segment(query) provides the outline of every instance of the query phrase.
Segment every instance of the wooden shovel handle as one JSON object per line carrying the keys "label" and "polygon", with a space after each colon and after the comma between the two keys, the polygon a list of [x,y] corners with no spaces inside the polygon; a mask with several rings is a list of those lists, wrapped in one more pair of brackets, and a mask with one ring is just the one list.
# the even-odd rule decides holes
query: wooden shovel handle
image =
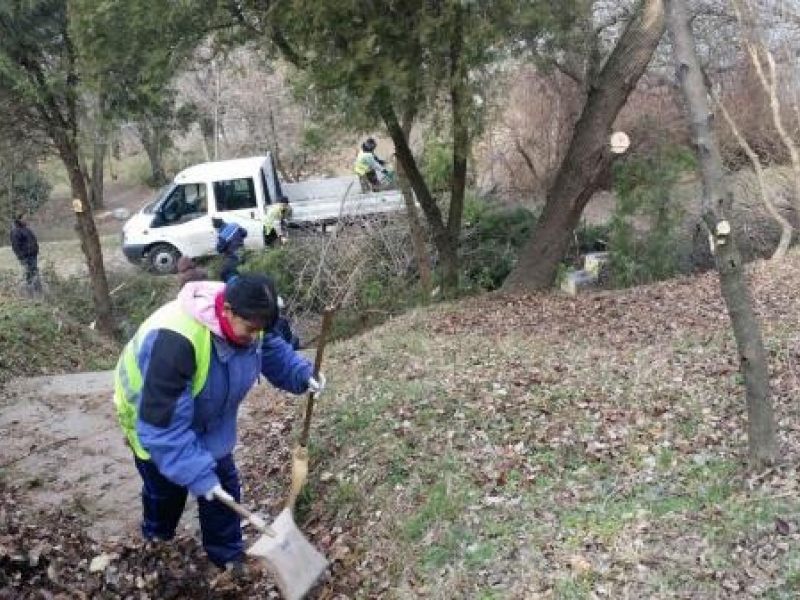
{"label": "wooden shovel handle", "polygon": [[[323,355],[327,340],[327,335],[331,325],[335,308],[326,308],[323,312],[323,317],[320,335],[317,345],[314,366],[314,377],[318,378],[323,359]],[[307,447],[310,431],[311,420],[314,406],[315,396],[313,392],[309,392],[306,407],[304,422],[299,442],[300,446]]]}
{"label": "wooden shovel handle", "polygon": [[261,526],[258,524],[263,523],[263,519],[260,516],[256,515],[234,500],[226,497],[214,494],[214,499],[223,504],[241,517],[245,519],[263,533],[274,537],[275,533],[268,525]]}

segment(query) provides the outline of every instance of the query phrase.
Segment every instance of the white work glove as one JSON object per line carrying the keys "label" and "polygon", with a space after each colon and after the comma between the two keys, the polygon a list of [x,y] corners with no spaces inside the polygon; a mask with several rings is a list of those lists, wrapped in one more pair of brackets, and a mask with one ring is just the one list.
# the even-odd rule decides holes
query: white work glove
{"label": "white work glove", "polygon": [[227,492],[223,489],[221,485],[217,484],[217,485],[204,495],[207,501],[212,501],[218,498],[228,499],[226,500],[234,501],[234,498]]}
{"label": "white work glove", "polygon": [[307,386],[308,391],[312,393],[316,396],[320,395],[324,389],[326,383],[325,374],[319,373],[316,378],[313,375],[309,378]]}

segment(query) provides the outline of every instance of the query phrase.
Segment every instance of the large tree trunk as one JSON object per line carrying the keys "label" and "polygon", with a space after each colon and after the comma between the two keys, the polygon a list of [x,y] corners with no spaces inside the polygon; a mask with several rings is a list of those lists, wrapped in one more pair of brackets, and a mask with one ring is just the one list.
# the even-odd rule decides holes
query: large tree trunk
{"label": "large tree trunk", "polygon": [[700,66],[684,0],[667,0],[669,26],[672,36],[677,73],[687,105],[689,121],[703,176],[703,219],[709,231],[713,232],[712,239],[717,269],[719,273],[722,295],[728,310],[739,353],[740,366],[744,379],[747,400],[749,452],[752,460],[758,464],[772,462],[776,455],[776,435],[766,358],[760,328],[755,316],[742,261],[734,240],[735,228],[730,225],[732,195],[726,184],[722,162],[712,128],[713,119],[708,100],[708,93]]}
{"label": "large tree trunk", "polygon": [[612,157],[608,148],[608,138],[615,119],[649,63],[665,29],[663,0],[644,0],[618,41],[601,71],[590,85],[585,105],[558,173],[548,193],[545,207],[529,240],[520,252],[518,263],[504,283],[503,290],[517,292],[545,289],[553,284],[559,265],[567,250],[574,230],[586,205],[609,166]]}
{"label": "large tree trunk", "polygon": [[[430,294],[432,281],[430,263],[426,247],[424,228],[420,220],[412,189],[402,164],[400,164],[398,170],[399,185],[404,197],[413,250],[419,273],[422,290],[426,297]],[[405,139],[409,139],[413,122],[416,112],[416,108],[405,111],[401,125]]]}
{"label": "large tree trunk", "polygon": [[67,141],[63,140],[57,144],[60,157],[68,172],[70,182],[76,220],[76,228],[89,272],[92,287],[93,299],[96,316],[96,326],[99,331],[111,335],[115,333],[115,325],[113,315],[113,309],[103,262],[102,252],[98,235],[93,218],[86,181],[80,167],[79,155],[76,148],[72,146]]}
{"label": "large tree trunk", "polygon": [[[398,160],[412,188],[432,233],[443,273],[455,271],[456,275],[455,281],[457,287],[458,257],[458,236],[452,238],[449,232],[453,225],[445,226],[441,212],[422,175],[414,158],[405,135],[392,106],[386,102],[382,102],[379,108],[388,132],[395,146]],[[443,277],[443,282],[446,294],[454,294],[458,289],[447,287],[448,283],[452,284],[452,280]]]}
{"label": "large tree trunk", "polygon": [[457,3],[454,8],[456,14],[450,50],[450,92],[452,115],[452,151],[453,169],[447,225],[447,231],[451,252],[442,261],[442,276],[445,290],[458,290],[459,270],[458,249],[460,239],[467,171],[467,160],[470,148],[470,140],[467,119],[467,104],[470,100],[465,89],[465,83],[467,76],[462,55],[463,49],[463,31],[464,9]]}

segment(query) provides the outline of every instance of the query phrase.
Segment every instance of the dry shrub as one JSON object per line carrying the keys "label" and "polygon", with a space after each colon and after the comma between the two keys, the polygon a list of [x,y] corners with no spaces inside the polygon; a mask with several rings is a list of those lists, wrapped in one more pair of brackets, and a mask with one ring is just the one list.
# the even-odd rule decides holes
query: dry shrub
{"label": "dry shrub", "polygon": [[381,219],[363,218],[351,219],[337,226],[328,237],[312,237],[300,257],[295,271],[296,283],[295,295],[302,305],[312,308],[335,304],[345,308],[357,309],[363,302],[360,292],[368,281],[377,278],[388,280],[403,277],[413,269],[413,255],[406,221],[404,217],[393,215]]}
{"label": "dry shrub", "polygon": [[298,325],[300,337],[304,342],[315,335],[321,310],[332,305],[339,307],[338,323],[357,318],[363,320],[376,316],[381,320],[401,310],[416,294],[416,269],[407,221],[403,213],[383,216],[353,219],[330,227],[330,231],[324,235],[315,230],[290,232],[290,242],[287,246],[257,254],[247,259],[246,270],[268,272],[275,277],[281,294],[287,302],[288,314]]}
{"label": "dry shrub", "polygon": [[616,120],[614,129],[624,131],[629,134],[632,144],[629,153],[648,156],[654,156],[659,147],[666,143],[677,146],[689,145],[689,137],[680,97],[680,91],[661,76],[650,74],[645,74],[630,95],[625,105]]}
{"label": "dry shrub", "polygon": [[566,150],[582,104],[582,95],[577,83],[558,71],[545,72],[531,64],[517,65],[509,71],[498,95],[497,119],[493,128],[476,148],[480,167],[479,186],[483,192],[514,198],[520,197],[542,199],[556,174]]}
{"label": "dry shrub", "polygon": [[[775,127],[768,97],[759,80],[749,59],[744,56],[736,69],[719,77],[718,95],[735,122],[746,141],[758,156],[762,164],[789,164],[789,151],[782,142]],[[750,161],[728,126],[721,118],[717,132],[720,151],[726,166],[734,171],[744,167],[750,168]],[[785,87],[779,91],[783,108],[782,118],[785,125],[796,123],[794,116],[785,107],[792,105],[787,96],[790,91]],[[796,132],[794,127],[787,127],[791,134]]]}

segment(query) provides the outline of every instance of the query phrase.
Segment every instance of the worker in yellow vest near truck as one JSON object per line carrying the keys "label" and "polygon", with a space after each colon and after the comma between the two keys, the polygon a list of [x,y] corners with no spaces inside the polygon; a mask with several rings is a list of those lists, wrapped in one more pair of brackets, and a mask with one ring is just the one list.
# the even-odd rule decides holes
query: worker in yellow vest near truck
{"label": "worker in yellow vest near truck", "polygon": [[114,398],[118,416],[142,480],[143,536],[153,542],[173,539],[189,492],[197,497],[203,545],[211,562],[221,569],[242,572],[244,548],[239,516],[217,499],[240,499],[240,482],[233,456],[239,405],[261,374],[276,387],[297,394],[322,391],[325,377],[313,377],[313,366],[281,338],[271,332],[278,318],[278,296],[270,279],[263,275],[241,274],[226,284],[210,281],[192,281],[183,286],[177,299],[161,307],[145,321],[123,351],[116,369]]}
{"label": "worker in yellow vest near truck", "polygon": [[379,172],[384,178],[390,177],[390,173],[386,166],[385,161],[377,157],[375,153],[377,145],[376,141],[370,137],[364,141],[354,163],[354,172],[359,176],[362,192],[378,191],[381,186],[381,180],[378,175]]}
{"label": "worker in yellow vest near truck", "polygon": [[286,228],[286,221],[291,215],[291,206],[287,197],[283,196],[275,203],[269,205],[266,211],[264,225],[265,244],[268,246],[273,246],[277,240],[284,245],[288,240]]}

